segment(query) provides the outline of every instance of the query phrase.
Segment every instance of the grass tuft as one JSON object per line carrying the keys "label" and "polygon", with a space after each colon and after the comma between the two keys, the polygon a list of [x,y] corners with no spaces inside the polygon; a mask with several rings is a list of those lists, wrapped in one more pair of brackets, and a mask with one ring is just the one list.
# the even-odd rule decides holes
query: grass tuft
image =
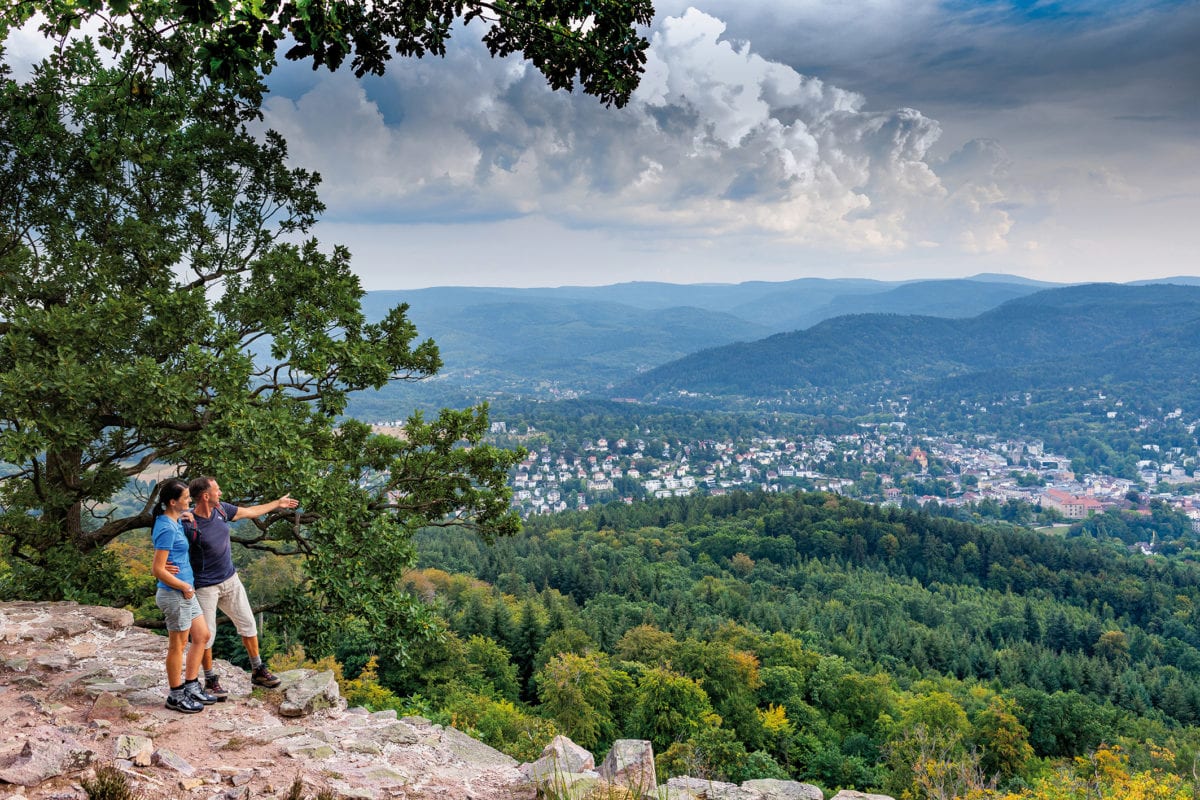
{"label": "grass tuft", "polygon": [[89,800],[136,800],[137,795],[131,787],[127,776],[113,765],[103,765],[96,769],[95,777],[91,779],[84,779],[81,784]]}

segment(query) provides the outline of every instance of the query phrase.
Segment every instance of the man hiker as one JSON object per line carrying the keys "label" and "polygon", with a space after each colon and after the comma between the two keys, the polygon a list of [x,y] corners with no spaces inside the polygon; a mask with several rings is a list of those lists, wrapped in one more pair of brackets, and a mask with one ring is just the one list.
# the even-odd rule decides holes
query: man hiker
{"label": "man hiker", "polygon": [[269,671],[260,657],[256,623],[247,595],[232,561],[229,523],[243,519],[258,517],[280,509],[295,509],[299,503],[288,494],[272,502],[248,507],[240,507],[221,502],[221,490],[216,480],[210,477],[200,477],[191,481],[189,488],[194,507],[192,513],[198,532],[199,555],[193,555],[195,593],[208,626],[209,635],[202,663],[205,675],[205,690],[223,701],[228,693],[220,684],[212,664],[212,649],[216,631],[216,614],[218,607],[234,623],[248,654],[252,670],[251,681],[256,685],[271,688],[279,685],[280,679]]}

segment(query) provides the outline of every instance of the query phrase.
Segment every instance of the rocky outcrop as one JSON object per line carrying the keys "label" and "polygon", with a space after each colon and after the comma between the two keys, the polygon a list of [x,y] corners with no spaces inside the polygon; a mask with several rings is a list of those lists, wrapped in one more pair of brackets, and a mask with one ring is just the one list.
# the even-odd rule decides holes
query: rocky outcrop
{"label": "rocky outcrop", "polygon": [[616,740],[598,771],[601,777],[615,786],[623,787],[636,794],[644,794],[658,786],[653,750],[650,741],[640,740]]}
{"label": "rocky outcrop", "polygon": [[48,725],[41,725],[27,731],[24,736],[6,742],[0,760],[0,781],[28,787],[37,786],[50,779],[68,772],[79,770],[91,763],[96,754],[94,750],[68,733]]}
{"label": "rocky outcrop", "polygon": [[800,782],[771,779],[748,780],[739,785],[711,780],[687,777],[673,777],[666,782],[667,793],[661,795],[664,800],[823,800],[823,793],[818,787]]}
{"label": "rocky outcrop", "polygon": [[594,757],[590,752],[576,744],[568,738],[560,735],[555,737],[544,749],[540,757],[534,762],[521,765],[519,769],[530,781],[546,786],[568,786],[583,780],[597,780],[601,777],[595,770]]}
{"label": "rocky outcrop", "polygon": [[309,715],[320,709],[345,708],[345,701],[341,698],[335,675],[331,670],[318,673],[307,670],[291,670],[278,675],[281,681],[279,689],[283,694],[283,700],[279,706],[279,714],[286,717],[297,717]]}
{"label": "rocky outcrop", "polygon": [[[81,783],[101,766],[114,765],[143,796],[228,800],[282,796],[299,779],[310,798],[323,788],[351,800],[533,800],[538,793],[561,800],[643,800],[824,800],[818,787],[790,781],[754,780],[737,785],[679,776],[658,785],[650,742],[618,739],[598,770],[593,755],[564,737],[555,738],[536,762],[519,766],[516,761],[460,732],[417,717],[397,718],[397,713],[347,709],[332,674],[301,670],[283,673],[279,690],[253,692],[247,673],[221,661],[217,664],[230,699],[189,716],[165,709],[165,638],[133,626],[133,616],[124,610],[61,603],[9,603],[0,605],[0,800],[86,800]],[[832,800],[892,800],[883,796],[843,791]]]}
{"label": "rocky outcrop", "polygon": [[[607,800],[748,800],[824,800],[824,794],[819,787],[799,782],[773,779],[747,780],[739,785],[710,779],[681,776],[672,777],[662,785],[656,785],[653,752],[650,743],[642,740],[617,740],[598,771],[589,768],[594,762],[593,755],[561,735],[547,746],[537,761],[521,765],[520,770],[540,789],[541,796],[563,800],[591,800],[598,797]],[[894,800],[886,796],[843,791],[831,800]]]}
{"label": "rocky outcrop", "polygon": [[744,782],[741,788],[759,792],[764,800],[823,800],[821,790],[816,786],[796,782],[773,779],[757,779]]}
{"label": "rocky outcrop", "polygon": [[367,713],[364,709],[346,709],[331,673],[289,672],[279,690],[253,693],[248,674],[221,661],[217,664],[230,698],[191,716],[165,709],[165,638],[135,627],[129,611],[61,603],[9,603],[0,607],[0,798],[83,800],[82,782],[100,765],[114,764],[139,789],[149,795],[218,800],[275,796],[301,779],[310,797],[323,787],[343,798],[425,800],[533,800],[534,788],[513,759],[459,732],[416,717],[399,719],[394,712]]}

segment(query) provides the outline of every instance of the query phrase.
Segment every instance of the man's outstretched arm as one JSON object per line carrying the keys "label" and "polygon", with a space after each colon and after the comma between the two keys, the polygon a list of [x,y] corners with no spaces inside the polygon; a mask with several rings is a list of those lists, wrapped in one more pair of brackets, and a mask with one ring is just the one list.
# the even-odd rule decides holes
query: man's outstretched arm
{"label": "man's outstretched arm", "polygon": [[288,494],[272,502],[246,507],[237,507],[237,511],[230,521],[259,517],[281,509],[293,509],[299,506],[299,502]]}

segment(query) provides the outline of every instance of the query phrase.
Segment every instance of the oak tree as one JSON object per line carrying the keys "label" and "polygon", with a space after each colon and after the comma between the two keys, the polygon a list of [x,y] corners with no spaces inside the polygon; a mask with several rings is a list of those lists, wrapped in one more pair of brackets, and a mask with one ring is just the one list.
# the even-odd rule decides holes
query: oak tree
{"label": "oak tree", "polygon": [[414,602],[391,590],[401,570],[412,564],[411,533],[420,526],[465,523],[489,535],[511,533],[519,524],[508,507],[506,472],[516,454],[483,445],[485,410],[445,411],[433,420],[412,416],[401,438],[376,435],[362,422],[339,419],[350,391],[433,374],[441,364],[433,342],[420,342],[401,305],[376,324],[365,321],[360,305],[362,290],[344,248],[323,249],[306,233],[320,211],[316,175],[286,166],[286,144],[275,134],[256,139],[241,124],[210,112],[216,88],[186,68],[145,81],[120,64],[108,68],[88,40],[71,43],[23,83],[4,75],[0,90],[0,386],[0,460],[11,466],[0,482],[0,530],[12,571],[10,590],[30,597],[71,596],[74,579],[61,573],[64,564],[86,568],[86,557],[126,531],[150,526],[152,496],[130,513],[110,504],[129,481],[174,471],[218,475],[239,503],[249,505],[292,491],[303,503],[302,514],[271,514],[237,537],[248,547],[305,554],[311,594],[323,608],[367,615],[377,630],[416,618]]}
{"label": "oak tree", "polygon": [[[153,491],[138,509],[112,503],[131,482],[177,473],[218,475],[232,500],[248,506],[290,491],[303,502],[298,513],[270,514],[236,536],[244,546],[304,556],[308,591],[296,600],[314,642],[329,642],[342,617],[372,632],[387,655],[403,660],[406,643],[437,632],[414,598],[396,589],[399,576],[413,563],[412,534],[420,527],[468,524],[489,538],[517,530],[505,478],[519,454],[485,445],[486,407],[410,416],[400,437],[376,435],[366,424],[342,417],[349,392],[432,375],[442,366],[435,344],[419,340],[402,304],[374,323],[361,312],[362,290],[344,247],[323,248],[308,232],[322,210],[316,174],[288,166],[286,142],[273,132],[254,137],[244,124],[256,116],[278,43],[291,41],[290,56],[335,69],[348,57],[357,75],[382,72],[391,55],[441,54],[456,19],[484,21],[484,39],[493,54],[523,53],[556,89],[580,86],[607,104],[623,104],[638,81],[647,42],[635,30],[653,11],[646,0],[498,3],[178,0],[33,0],[4,6],[0,38],[39,13],[55,52],[21,80],[0,62],[0,566],[0,592],[42,598],[114,599],[101,570],[105,545],[123,533],[150,526]],[[98,34],[80,34],[86,21]]]}

